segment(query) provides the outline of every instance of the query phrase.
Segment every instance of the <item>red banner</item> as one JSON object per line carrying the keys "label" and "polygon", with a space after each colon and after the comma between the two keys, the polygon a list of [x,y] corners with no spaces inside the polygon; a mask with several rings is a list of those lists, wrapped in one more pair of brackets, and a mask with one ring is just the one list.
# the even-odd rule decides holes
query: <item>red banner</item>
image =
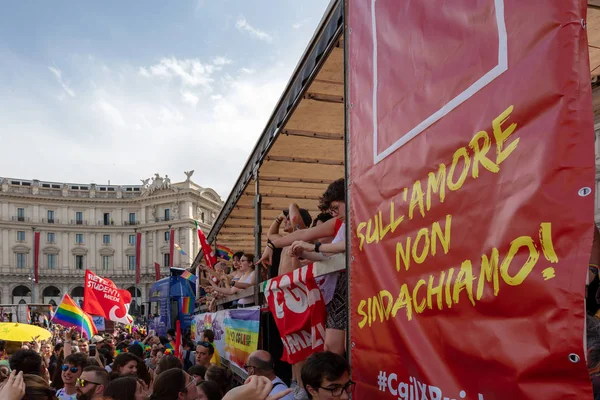
{"label": "red banner", "polygon": [[33,259],[34,265],[34,276],[33,278],[35,283],[39,282],[38,278],[39,272],[39,263],[40,241],[40,232],[34,232],[34,261]]}
{"label": "red banner", "polygon": [[213,269],[217,262],[216,256],[214,251],[208,242],[205,236],[203,231],[201,230],[196,222],[197,233],[199,240],[204,256],[206,262],[208,266]]}
{"label": "red banner", "polygon": [[155,272],[155,279],[156,281],[160,280],[160,264],[156,262],[154,262]]}
{"label": "red banner", "polygon": [[305,359],[314,352],[322,351],[324,347],[325,327],[325,304],[320,290],[315,280],[313,263],[302,268],[270,280],[265,288],[264,293],[280,334],[284,347],[284,352],[282,360],[291,364],[295,364]]}
{"label": "red banner", "polygon": [[115,322],[119,322],[130,325],[133,321],[132,317],[128,314],[131,301],[131,294],[128,290],[118,289],[111,280],[100,277],[88,270],[86,270],[84,290],[84,300],[83,311],[92,315],[101,316]]}
{"label": "red banner", "polygon": [[351,280],[350,330],[353,379],[358,382],[354,398],[361,399],[588,399],[592,396],[584,346],[584,294],[594,221],[595,164],[590,82],[585,25],[586,1],[458,0],[449,2],[374,0],[348,0],[349,55],[348,59],[350,156]]}
{"label": "red banner", "polygon": [[137,234],[136,232],[136,250],[135,248],[136,256],[136,284],[140,284],[141,276],[141,267],[140,269],[141,256],[142,232],[138,232]]}
{"label": "red banner", "polygon": [[174,252],[175,236],[174,238],[175,231],[173,228],[170,232],[169,238],[170,238],[169,248],[170,256],[169,260],[170,260],[170,267],[174,266]]}

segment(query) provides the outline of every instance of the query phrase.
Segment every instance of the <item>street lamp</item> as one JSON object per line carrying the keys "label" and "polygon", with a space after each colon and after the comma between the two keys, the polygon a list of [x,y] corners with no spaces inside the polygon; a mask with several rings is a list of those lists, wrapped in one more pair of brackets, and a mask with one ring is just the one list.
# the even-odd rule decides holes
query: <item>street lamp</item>
{"label": "street lamp", "polygon": [[35,253],[36,249],[35,242],[35,233],[36,227],[32,227],[32,241],[33,245],[32,248],[31,269],[31,303],[34,304],[35,302],[35,264]]}

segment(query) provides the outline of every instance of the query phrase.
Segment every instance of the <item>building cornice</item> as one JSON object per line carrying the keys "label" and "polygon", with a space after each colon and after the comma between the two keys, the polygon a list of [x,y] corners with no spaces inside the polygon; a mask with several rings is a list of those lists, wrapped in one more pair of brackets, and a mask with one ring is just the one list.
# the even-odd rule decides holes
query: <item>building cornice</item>
{"label": "building cornice", "polygon": [[75,204],[82,204],[82,206],[87,207],[91,204],[98,205],[98,204],[131,206],[159,204],[165,200],[170,200],[174,199],[179,201],[192,200],[202,200],[215,207],[219,208],[223,205],[210,198],[203,196],[203,192],[199,192],[192,189],[184,189],[179,192],[159,193],[144,197],[139,196],[133,197],[113,198],[91,197],[56,197],[14,192],[0,192],[0,198],[16,199],[37,202],[44,201],[50,203],[62,204],[66,203]]}

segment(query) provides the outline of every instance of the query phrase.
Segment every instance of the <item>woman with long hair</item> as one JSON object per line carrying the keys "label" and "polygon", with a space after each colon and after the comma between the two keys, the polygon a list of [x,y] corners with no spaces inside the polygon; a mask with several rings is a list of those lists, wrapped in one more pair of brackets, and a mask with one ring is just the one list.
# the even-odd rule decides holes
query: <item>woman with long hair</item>
{"label": "woman with long hair", "polygon": [[[232,295],[242,290],[255,285],[256,281],[256,277],[254,261],[254,255],[249,253],[244,253],[240,260],[240,266],[239,270],[242,274],[239,280],[236,282],[234,287],[224,288],[219,287],[211,280],[209,280],[213,291],[227,295]],[[254,304],[253,296],[249,296],[238,300],[238,307],[247,307]]]}
{"label": "woman with long hair", "polygon": [[136,355],[129,353],[120,353],[114,360],[112,366],[111,379],[113,379],[130,375],[137,375],[138,365],[141,361]]}
{"label": "woman with long hair", "polygon": [[196,400],[199,396],[197,382],[194,378],[181,369],[170,369],[161,373],[154,382],[153,393],[150,397],[150,400]]}

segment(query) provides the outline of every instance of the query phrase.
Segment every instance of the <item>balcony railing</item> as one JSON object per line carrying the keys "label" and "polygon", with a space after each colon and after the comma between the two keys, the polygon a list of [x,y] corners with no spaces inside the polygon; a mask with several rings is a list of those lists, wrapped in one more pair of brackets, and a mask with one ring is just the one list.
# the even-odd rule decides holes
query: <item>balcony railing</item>
{"label": "balcony railing", "polygon": [[86,220],[71,220],[70,223],[72,225],[88,225],[88,221]]}
{"label": "balcony railing", "polygon": [[12,219],[13,222],[29,222],[30,220],[30,218],[29,217],[19,216],[13,216]]}
{"label": "balcony railing", "polygon": [[114,221],[111,220],[110,222],[102,221],[103,220],[99,221],[98,221],[97,225],[102,226],[115,226]]}
{"label": "balcony railing", "polygon": [[60,222],[60,220],[58,219],[42,219],[42,223],[47,224],[59,224]]}
{"label": "balcony railing", "polygon": [[[323,261],[315,262],[314,265],[314,274],[315,278],[337,272],[342,271],[346,269],[345,262],[345,254],[337,254]],[[256,285],[240,291],[233,295],[223,297],[218,299],[215,303],[219,305],[225,304],[243,298],[254,296]],[[265,282],[261,282],[258,286],[261,294],[263,293],[265,287],[269,287],[269,281]],[[196,311],[206,311],[208,306],[203,305],[196,309]]]}
{"label": "balcony railing", "polygon": [[138,221],[124,221],[123,224],[125,226],[132,226],[139,225],[140,222]]}

